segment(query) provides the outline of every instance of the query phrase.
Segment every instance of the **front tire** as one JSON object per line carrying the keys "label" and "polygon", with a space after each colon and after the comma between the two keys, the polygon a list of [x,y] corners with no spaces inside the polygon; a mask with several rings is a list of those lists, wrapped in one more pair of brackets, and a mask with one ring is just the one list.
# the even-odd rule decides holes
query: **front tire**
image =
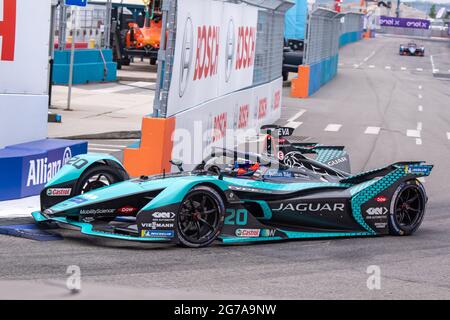
{"label": "front tire", "polygon": [[77,183],[74,194],[72,196],[80,195],[90,191],[114,184],[125,180],[125,175],[122,171],[117,168],[107,165],[99,164],[93,166],[89,168],[82,174]]}
{"label": "front tire", "polygon": [[195,248],[205,247],[211,245],[217,238],[220,234],[224,223],[225,204],[221,196],[212,188],[205,186],[198,186],[189,191],[181,203],[177,218],[177,233],[179,244],[186,247]]}
{"label": "front tire", "polygon": [[413,234],[418,229],[422,222],[425,212],[425,206],[427,199],[423,185],[417,180],[409,180],[398,187],[394,194],[394,198],[392,202],[389,218],[389,230],[391,235],[404,236]]}

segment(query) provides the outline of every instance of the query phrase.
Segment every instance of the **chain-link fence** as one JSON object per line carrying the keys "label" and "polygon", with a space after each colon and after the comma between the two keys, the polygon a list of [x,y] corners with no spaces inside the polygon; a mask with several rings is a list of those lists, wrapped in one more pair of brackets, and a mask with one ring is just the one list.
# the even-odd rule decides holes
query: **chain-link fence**
{"label": "chain-link fence", "polygon": [[323,61],[338,54],[340,30],[340,18],[344,16],[343,14],[339,14],[334,11],[322,8],[317,8],[310,14],[308,26],[306,49],[304,63],[310,65]]}
{"label": "chain-link fence", "polygon": [[345,14],[345,16],[341,18],[339,46],[341,47],[352,42],[359,41],[362,37],[363,30],[364,26],[364,14],[350,12]]}
{"label": "chain-link fence", "polygon": [[[97,48],[107,47],[109,42],[108,40],[110,20],[108,13],[108,8],[106,4],[90,4],[85,7],[80,7],[75,10],[71,10],[71,8],[63,5],[61,6],[56,15],[55,32],[55,39],[59,44],[59,48],[63,49],[69,41],[70,39],[74,39],[75,43],[79,43],[84,44],[84,47],[88,47],[90,41]],[[75,11],[75,20],[72,16],[73,11]]]}

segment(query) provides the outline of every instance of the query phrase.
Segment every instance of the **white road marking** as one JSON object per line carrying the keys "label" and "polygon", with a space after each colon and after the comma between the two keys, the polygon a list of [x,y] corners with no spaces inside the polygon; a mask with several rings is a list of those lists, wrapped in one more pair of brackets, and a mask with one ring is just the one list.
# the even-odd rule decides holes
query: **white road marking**
{"label": "white road marking", "polygon": [[420,72],[423,71],[423,68],[416,68],[416,70]]}
{"label": "white road marking", "polygon": [[433,73],[438,73],[439,71],[439,69],[433,69]]}
{"label": "white road marking", "polygon": [[299,126],[303,124],[303,122],[295,121],[299,118],[307,111],[304,109],[302,109],[292,117],[287,120],[287,124],[286,125],[287,127],[291,127],[295,129],[299,127]]}
{"label": "white road marking", "polygon": [[420,94],[418,94],[418,98],[421,99],[424,97]]}
{"label": "white road marking", "polygon": [[422,90],[423,86],[422,88],[422,85],[419,85],[418,88],[420,90]]}
{"label": "white road marking", "polygon": [[406,134],[408,137],[419,138],[421,137],[421,132],[418,130],[407,130],[407,133]]}
{"label": "white road marking", "polygon": [[435,67],[433,57],[434,56],[430,55],[430,60],[432,67],[433,73],[435,73]]}
{"label": "white road marking", "polygon": [[364,133],[367,134],[378,135],[380,131],[380,127],[367,127]]}
{"label": "white road marking", "polygon": [[447,132],[447,137],[449,141],[450,139],[450,132]]}
{"label": "white road marking", "polygon": [[127,148],[127,146],[123,145],[113,145],[103,144],[89,143],[89,146],[101,147],[112,148]]}
{"label": "white road marking", "polygon": [[403,71],[407,70],[407,68],[405,67],[401,67],[402,72]]}
{"label": "white road marking", "polygon": [[373,65],[369,65],[369,68],[373,68],[372,69],[376,67]]}
{"label": "white road marking", "polygon": [[418,145],[422,145],[422,139],[420,138],[416,138],[416,144]]}
{"label": "white road marking", "polygon": [[418,111],[421,112],[423,111],[423,106],[421,105],[418,106]]}
{"label": "white road marking", "polygon": [[341,124],[328,124],[326,128],[325,127],[324,131],[331,132],[338,132],[342,126]]}
{"label": "white road marking", "polygon": [[385,69],[390,70],[391,68],[391,66],[385,66]]}
{"label": "white road marking", "polygon": [[[89,148],[88,147],[89,151],[97,151],[112,152],[118,152],[122,151],[121,149],[117,149],[101,148]],[[94,153],[96,152],[92,152]]]}
{"label": "white road marking", "polygon": [[417,129],[418,131],[422,131],[422,122],[418,122],[417,125]]}
{"label": "white road marking", "polygon": [[353,66],[354,68],[358,68],[359,66],[359,64],[354,64]]}

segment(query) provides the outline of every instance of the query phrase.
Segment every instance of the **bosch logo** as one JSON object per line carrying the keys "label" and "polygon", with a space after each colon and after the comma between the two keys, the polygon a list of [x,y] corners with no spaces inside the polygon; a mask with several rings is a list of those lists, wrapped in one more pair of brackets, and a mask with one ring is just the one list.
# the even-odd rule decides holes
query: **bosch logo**
{"label": "bosch logo", "polygon": [[254,27],[243,26],[238,28],[238,43],[237,48],[236,67],[235,65],[236,70],[244,69],[253,66],[254,62],[255,53],[256,45],[256,28]]}
{"label": "bosch logo", "polygon": [[235,48],[235,31],[233,19],[231,18],[229,21],[226,41],[226,45],[225,66],[225,80],[227,84],[230,79],[233,67]]}
{"label": "bosch logo", "polygon": [[220,33],[220,26],[208,26],[204,25],[202,26],[198,26],[197,31],[197,42],[195,64],[195,68],[194,72],[193,81],[196,81],[213,77],[218,74],[218,67],[220,43],[219,41]]}
{"label": "bosch logo", "polygon": [[246,104],[239,107],[239,114],[238,129],[242,129],[247,127],[249,123],[250,104]]}
{"label": "bosch logo", "polygon": [[181,98],[184,94],[188,84],[188,80],[190,75],[190,70],[192,62],[193,57],[194,37],[192,20],[189,16],[185,22],[183,39],[182,46],[181,61],[179,87],[179,97]]}
{"label": "bosch logo", "polygon": [[15,52],[16,24],[16,0],[0,0],[0,12],[4,13],[0,17],[0,36],[2,40],[0,43],[0,61],[14,61]]}

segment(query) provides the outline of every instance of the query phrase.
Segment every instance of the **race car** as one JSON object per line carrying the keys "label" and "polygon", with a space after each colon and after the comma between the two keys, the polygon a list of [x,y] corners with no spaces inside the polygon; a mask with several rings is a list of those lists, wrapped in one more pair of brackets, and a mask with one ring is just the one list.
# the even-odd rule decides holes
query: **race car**
{"label": "race car", "polygon": [[[145,242],[167,242],[193,248],[209,246],[217,240],[223,243],[246,243],[300,239],[376,236],[381,235],[411,235],[418,229],[424,217],[427,198],[424,188],[418,178],[430,175],[433,166],[417,161],[401,162],[365,172],[352,175],[344,164],[348,156],[341,147],[325,147],[315,144],[299,144],[287,142],[286,138],[294,129],[267,125],[267,151],[260,153],[243,152],[236,150],[216,149],[191,171],[184,171],[181,161],[170,161],[180,172],[147,176],[131,179],[120,162],[110,155],[90,154],[73,157],[45,187],[41,194],[41,210],[31,214],[39,224],[54,223],[78,228],[86,235]],[[329,164],[334,159],[341,159],[330,164],[341,164],[341,169]],[[273,145],[280,150],[273,150]]]}
{"label": "race car", "polygon": [[402,55],[418,56],[422,56],[423,57],[425,53],[425,48],[422,46],[418,47],[416,43],[408,43],[408,45],[406,46],[402,44],[400,45],[399,54]]}

